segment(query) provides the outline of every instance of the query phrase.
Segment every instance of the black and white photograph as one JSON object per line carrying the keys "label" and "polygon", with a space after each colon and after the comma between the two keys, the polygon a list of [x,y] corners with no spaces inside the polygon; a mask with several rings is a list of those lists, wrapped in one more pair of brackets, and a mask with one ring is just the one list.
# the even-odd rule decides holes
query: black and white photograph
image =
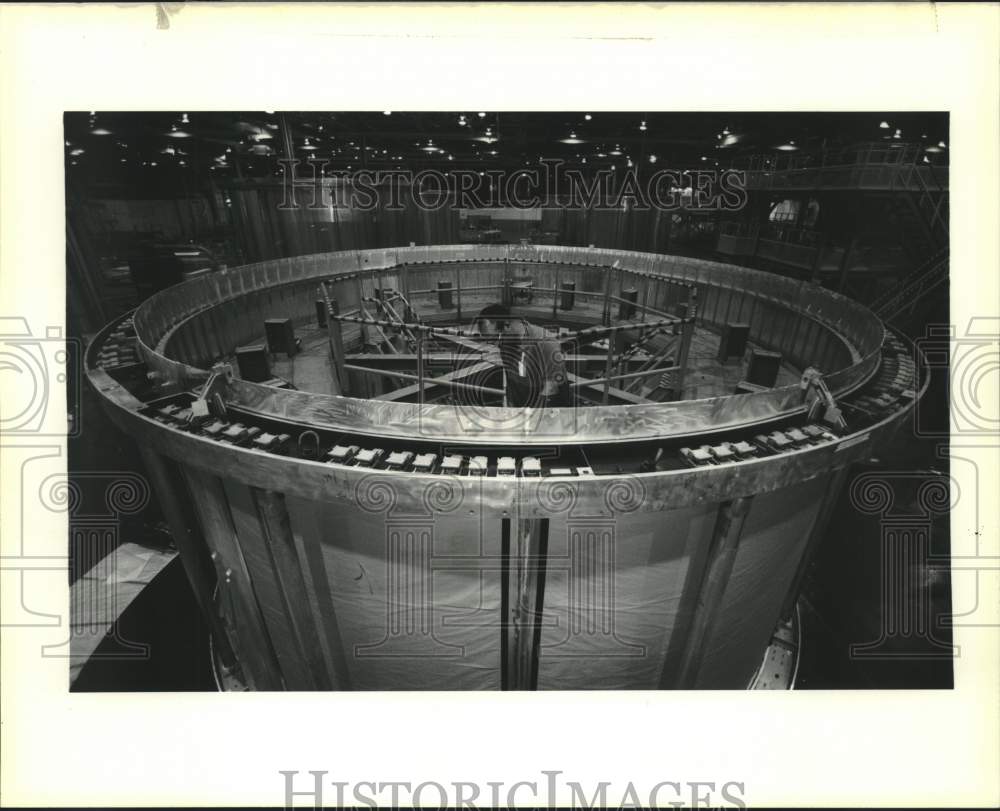
{"label": "black and white photograph", "polygon": [[[571,690],[943,688],[952,687],[948,527],[947,364],[927,327],[947,320],[949,293],[949,125],[947,113],[408,112],[66,112],[67,320],[85,355],[79,435],[70,442],[69,482],[83,525],[69,524],[80,654],[72,658],[72,690]],[[94,533],[92,500],[129,519],[114,533]],[[139,568],[142,585],[112,575]]]}
{"label": "black and white photograph", "polygon": [[509,3],[253,3],[0,4],[0,786],[6,807],[558,808],[995,807],[1000,801],[1000,523],[996,495],[1000,458],[1000,73],[1000,17],[997,4]]}

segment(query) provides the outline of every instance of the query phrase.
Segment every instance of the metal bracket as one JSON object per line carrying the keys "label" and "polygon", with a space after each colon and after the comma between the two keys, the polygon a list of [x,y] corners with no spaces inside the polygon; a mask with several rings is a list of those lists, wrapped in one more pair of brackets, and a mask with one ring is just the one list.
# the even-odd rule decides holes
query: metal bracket
{"label": "metal bracket", "polygon": [[822,373],[814,367],[809,367],[803,372],[800,386],[804,392],[804,398],[809,406],[809,420],[815,420],[820,418],[829,425],[843,429],[848,426],[832,394],[825,383]]}
{"label": "metal bracket", "polygon": [[201,392],[191,405],[192,419],[204,418],[212,414],[219,417],[225,417],[227,413],[224,395],[226,388],[233,378],[232,367],[228,364],[219,364],[213,367],[211,375],[203,386]]}

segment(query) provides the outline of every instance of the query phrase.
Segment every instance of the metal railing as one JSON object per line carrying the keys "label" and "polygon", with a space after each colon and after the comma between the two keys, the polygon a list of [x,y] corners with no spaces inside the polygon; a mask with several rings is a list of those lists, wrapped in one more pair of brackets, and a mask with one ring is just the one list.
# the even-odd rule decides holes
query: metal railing
{"label": "metal railing", "polygon": [[949,275],[949,250],[945,248],[935,254],[916,272],[872,302],[870,309],[883,320],[890,320],[901,311],[917,302],[947,280]]}
{"label": "metal railing", "polygon": [[828,187],[851,188],[906,188],[919,192],[921,184],[931,183],[943,191],[947,186],[947,167],[933,167],[920,161],[923,144],[892,141],[888,142],[870,142],[811,152],[757,154],[736,159],[731,168],[747,172],[747,186],[751,188],[815,188]]}

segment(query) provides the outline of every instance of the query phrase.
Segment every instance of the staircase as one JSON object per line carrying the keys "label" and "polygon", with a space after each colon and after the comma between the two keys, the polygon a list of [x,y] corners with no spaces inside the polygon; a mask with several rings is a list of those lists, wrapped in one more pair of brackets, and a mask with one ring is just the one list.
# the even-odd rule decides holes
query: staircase
{"label": "staircase", "polygon": [[899,317],[904,311],[911,312],[916,304],[941,284],[947,281],[949,276],[949,263],[950,253],[948,248],[944,247],[934,254],[912,274],[906,277],[898,284],[871,303],[870,309],[887,323]]}
{"label": "staircase", "polygon": [[916,270],[903,278],[893,287],[872,301],[870,308],[885,321],[893,321],[904,313],[913,313],[916,304],[949,279],[949,254],[948,191],[943,187],[931,166],[915,163],[907,163],[899,167],[891,186],[897,193],[894,197],[896,218],[901,227],[904,243],[912,257],[928,257],[916,263]]}

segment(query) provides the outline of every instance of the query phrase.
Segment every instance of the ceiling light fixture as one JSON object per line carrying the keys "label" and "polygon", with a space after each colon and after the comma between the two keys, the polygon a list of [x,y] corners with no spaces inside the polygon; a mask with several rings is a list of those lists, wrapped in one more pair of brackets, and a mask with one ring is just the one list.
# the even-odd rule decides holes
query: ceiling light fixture
{"label": "ceiling light fixture", "polygon": [[880,122],[879,127],[882,129],[890,129],[890,124],[886,121],[884,120]]}
{"label": "ceiling light fixture", "polygon": [[642,131],[646,131],[647,129],[646,121],[644,120],[640,122],[639,130]]}
{"label": "ceiling light fixture", "polygon": [[592,120],[592,115],[588,113],[589,114],[585,114],[584,118],[587,122],[588,121]]}

